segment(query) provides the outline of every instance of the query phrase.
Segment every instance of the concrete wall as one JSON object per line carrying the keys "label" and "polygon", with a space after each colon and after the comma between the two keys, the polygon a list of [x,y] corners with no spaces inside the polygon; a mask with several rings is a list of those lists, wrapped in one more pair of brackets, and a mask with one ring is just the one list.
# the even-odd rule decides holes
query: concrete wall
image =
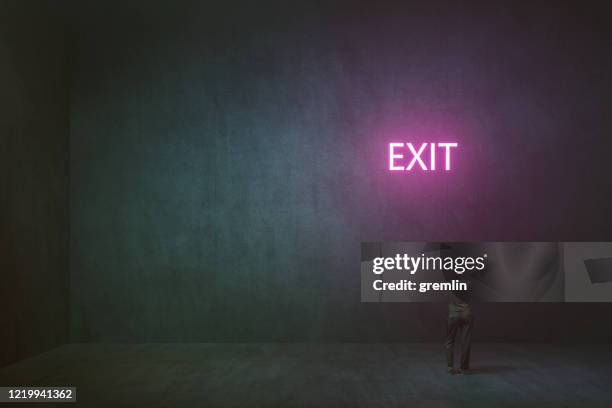
{"label": "concrete wall", "polygon": [[[384,240],[524,240],[579,241],[612,240],[610,136],[610,53],[606,15],[598,4],[586,6],[494,4],[457,9],[454,2],[398,6],[356,2],[266,6],[259,2],[234,3],[125,1],[83,6],[75,1],[74,54],[71,95],[71,334],[74,341],[131,341],[440,340],[444,331],[445,305],[360,304],[359,278],[360,242]],[[494,304],[477,308],[476,338],[492,340],[611,340],[612,304]],[[420,140],[456,138],[463,146],[452,175],[389,175],[386,142],[407,137]]]}
{"label": "concrete wall", "polygon": [[69,292],[68,229],[68,90],[64,25],[54,9],[39,1],[0,1],[0,241],[0,366],[46,350],[68,341]]}

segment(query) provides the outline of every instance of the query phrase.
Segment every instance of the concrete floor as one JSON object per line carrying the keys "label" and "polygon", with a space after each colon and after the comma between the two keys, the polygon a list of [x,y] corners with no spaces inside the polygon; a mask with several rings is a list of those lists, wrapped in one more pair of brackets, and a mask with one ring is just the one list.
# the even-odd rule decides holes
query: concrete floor
{"label": "concrete floor", "polygon": [[77,387],[78,404],[62,404],[57,406],[162,407],[242,407],[340,406],[487,407],[611,407],[612,403],[612,349],[606,345],[556,346],[541,344],[475,344],[473,352],[474,376],[446,375],[443,348],[437,344],[362,344],[356,343],[334,344],[150,344],[71,344],[0,369],[0,385],[68,385]]}

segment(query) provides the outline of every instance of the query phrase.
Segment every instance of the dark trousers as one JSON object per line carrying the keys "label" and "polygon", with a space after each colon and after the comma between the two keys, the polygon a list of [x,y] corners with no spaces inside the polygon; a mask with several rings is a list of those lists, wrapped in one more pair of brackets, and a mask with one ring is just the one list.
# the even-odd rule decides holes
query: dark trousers
{"label": "dark trousers", "polygon": [[471,335],[473,324],[473,319],[471,309],[469,308],[462,310],[454,310],[449,308],[447,335],[445,345],[448,368],[453,367],[455,342],[458,336],[459,337],[461,345],[460,369],[469,369],[470,363],[471,341]]}

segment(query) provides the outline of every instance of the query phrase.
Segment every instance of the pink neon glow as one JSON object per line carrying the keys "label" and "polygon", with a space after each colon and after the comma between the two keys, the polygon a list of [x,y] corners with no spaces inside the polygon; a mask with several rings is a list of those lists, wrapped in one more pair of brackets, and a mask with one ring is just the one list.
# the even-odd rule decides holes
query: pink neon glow
{"label": "pink neon glow", "polygon": [[430,170],[432,170],[432,171],[436,170],[436,166],[435,143],[430,143]]}
{"label": "pink neon glow", "polygon": [[[411,171],[416,163],[418,163],[421,170],[428,171],[427,165],[421,156],[422,156],[428,146],[430,150],[429,160],[429,170],[434,171],[436,170],[436,152],[437,148],[444,148],[444,171],[451,171],[451,148],[459,147],[457,142],[445,142],[437,143],[433,142],[429,143],[422,143],[417,151],[411,142],[406,143],[389,143],[389,170],[394,171]],[[398,153],[398,150],[405,148],[406,145],[412,157],[412,158],[406,167],[401,165],[401,159],[404,159],[404,155]]]}
{"label": "pink neon glow", "polygon": [[459,145],[456,143],[438,143],[439,148],[440,147],[444,147],[445,149],[445,170],[448,171],[451,169],[450,160],[450,148],[452,147],[456,147]]}
{"label": "pink neon glow", "polygon": [[412,144],[413,143],[407,143],[409,149],[413,156],[413,157],[408,166],[405,170],[411,170],[414,165],[414,164],[417,160],[422,170],[423,168],[426,172],[427,168],[425,164],[420,157],[420,156],[424,150],[427,145],[427,143],[423,143],[417,152],[414,148]]}
{"label": "pink neon glow", "polygon": [[400,170],[404,170],[404,166],[395,166],[394,163],[394,159],[400,159],[404,157],[403,155],[399,154],[394,154],[394,148],[397,147],[403,147],[404,143],[389,143],[389,170],[393,171]]}

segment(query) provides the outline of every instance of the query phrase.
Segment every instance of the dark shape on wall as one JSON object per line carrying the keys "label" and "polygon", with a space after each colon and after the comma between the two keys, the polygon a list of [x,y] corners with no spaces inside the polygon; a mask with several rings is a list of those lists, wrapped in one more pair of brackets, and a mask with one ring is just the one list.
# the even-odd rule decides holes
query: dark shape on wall
{"label": "dark shape on wall", "polygon": [[588,272],[590,281],[594,284],[599,283],[612,282],[612,258],[602,258],[600,259],[586,259],[584,262]]}

